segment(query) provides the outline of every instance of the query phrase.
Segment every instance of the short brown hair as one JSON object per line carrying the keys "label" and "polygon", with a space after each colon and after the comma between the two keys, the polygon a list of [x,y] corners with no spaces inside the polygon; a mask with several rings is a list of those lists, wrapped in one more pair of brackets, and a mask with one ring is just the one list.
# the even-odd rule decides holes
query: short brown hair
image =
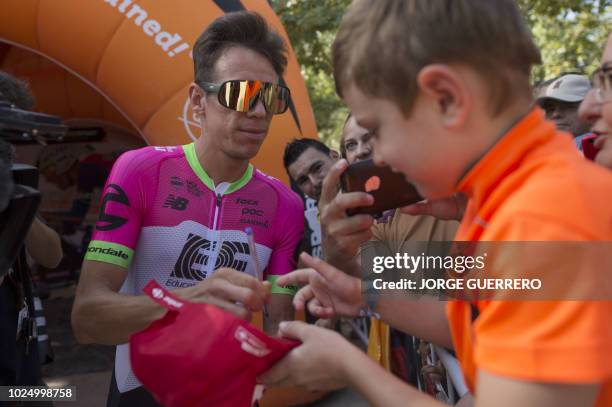
{"label": "short brown hair", "polygon": [[517,93],[530,94],[529,77],[532,65],[541,63],[540,54],[514,0],[355,0],[343,19],[332,49],[335,82],[338,93],[342,95],[342,86],[352,82],[368,96],[389,98],[407,115],[410,111],[417,93],[417,75],[424,66],[436,63],[461,63],[469,65],[485,76],[490,84],[490,95],[494,114],[501,112]]}
{"label": "short brown hair", "polygon": [[322,142],[316,139],[306,138],[299,139],[294,139],[286,145],[283,158],[284,166],[288,173],[289,167],[299,159],[304,152],[310,148],[313,148],[321,152],[328,157],[331,151],[329,147]]}
{"label": "short brown hair", "polygon": [[200,81],[213,82],[214,66],[225,50],[231,47],[240,46],[250,49],[262,55],[270,62],[278,76],[282,77],[287,64],[287,46],[281,36],[271,29],[264,18],[256,12],[239,11],[225,14],[212,22],[199,37],[194,45],[193,51],[195,80]]}

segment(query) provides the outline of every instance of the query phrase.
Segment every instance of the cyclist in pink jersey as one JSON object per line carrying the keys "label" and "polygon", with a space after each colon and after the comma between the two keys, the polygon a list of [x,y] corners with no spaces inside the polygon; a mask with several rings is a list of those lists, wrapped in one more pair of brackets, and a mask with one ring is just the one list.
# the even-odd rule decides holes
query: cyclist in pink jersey
{"label": "cyclist in pink jersey", "polygon": [[[152,279],[186,299],[214,304],[244,318],[268,304],[264,327],[269,334],[277,334],[279,321],[293,319],[292,288],[275,285],[276,278],[293,270],[295,251],[303,232],[303,205],[300,197],[279,181],[255,169],[249,162],[257,153],[266,136],[273,114],[285,113],[290,103],[290,91],[280,84],[286,63],[286,47],[282,39],[268,27],[264,19],[255,13],[238,12],[227,14],[214,21],[199,38],[194,47],[195,80],[189,91],[194,114],[200,117],[202,136],[191,145],[166,147],[147,147],[123,154],[115,164],[105,186],[99,219],[84,261],[72,315],[73,329],[80,342],[117,345],[115,368],[108,401],[109,406],[157,405],[148,392],[143,389],[131,370],[127,338],[161,316],[165,312],[142,294],[143,287]],[[246,228],[253,230],[256,253],[251,253]]]}

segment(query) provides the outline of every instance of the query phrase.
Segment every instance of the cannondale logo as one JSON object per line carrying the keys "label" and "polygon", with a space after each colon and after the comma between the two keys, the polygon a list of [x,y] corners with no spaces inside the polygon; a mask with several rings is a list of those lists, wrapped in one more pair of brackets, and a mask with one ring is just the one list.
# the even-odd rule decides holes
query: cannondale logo
{"label": "cannondale logo", "polygon": [[[212,242],[200,236],[190,233],[172,272],[171,277],[200,281],[206,278],[209,273],[220,268],[227,267],[240,271],[245,271],[247,266],[250,253],[249,248],[246,242],[223,241],[213,268],[210,257],[216,252],[219,242]],[[243,255],[241,260],[238,255]]]}
{"label": "cannondale logo", "polygon": [[108,213],[107,205],[111,202],[127,206],[129,208],[130,204],[127,195],[119,185],[115,184],[109,184],[106,188],[106,192],[103,197],[98,221],[96,224],[96,229],[102,231],[109,231],[117,228],[127,223],[128,219],[114,214]]}

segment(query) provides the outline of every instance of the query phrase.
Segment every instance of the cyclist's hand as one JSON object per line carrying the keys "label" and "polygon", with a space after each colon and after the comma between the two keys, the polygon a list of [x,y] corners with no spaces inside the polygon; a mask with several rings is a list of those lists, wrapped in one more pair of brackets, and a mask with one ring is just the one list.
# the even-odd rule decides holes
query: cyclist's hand
{"label": "cyclist's hand", "polygon": [[456,193],[452,197],[433,200],[425,200],[405,207],[401,209],[401,212],[411,215],[429,215],[444,220],[456,220],[460,221],[463,217],[467,204],[468,200],[466,195],[462,193]]}
{"label": "cyclist's hand", "polygon": [[310,268],[297,270],[277,279],[278,284],[282,286],[301,283],[306,285],[300,289],[294,298],[293,303],[296,310],[303,310],[307,305],[309,311],[314,315],[320,318],[331,318],[337,316],[357,316],[364,305],[361,293],[361,280],[349,275],[320,259],[313,257],[303,252],[299,258]]}
{"label": "cyclist's hand", "polygon": [[337,264],[341,263],[345,260],[350,260],[356,255],[360,244],[370,239],[372,235],[370,229],[373,223],[373,216],[362,214],[348,217],[346,213],[347,209],[373,205],[374,199],[370,194],[363,192],[341,193],[338,189],[340,177],[347,167],[347,160],[339,160],[332,168],[324,180],[320,199],[318,205],[323,238],[323,251],[327,260]]}
{"label": "cyclist's hand", "polygon": [[228,268],[221,268],[211,276],[191,287],[184,288],[173,291],[180,297],[193,302],[205,302],[219,307],[243,319],[250,319],[251,313],[262,309],[264,305],[270,301],[270,283],[266,282],[262,282],[247,274]]}

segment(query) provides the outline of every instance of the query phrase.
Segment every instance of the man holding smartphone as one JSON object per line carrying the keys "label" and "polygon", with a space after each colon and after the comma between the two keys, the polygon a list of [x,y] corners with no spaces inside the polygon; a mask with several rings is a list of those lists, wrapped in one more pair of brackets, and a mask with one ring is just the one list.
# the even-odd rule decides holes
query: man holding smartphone
{"label": "man holding smartphone", "polygon": [[[410,215],[402,213],[399,208],[387,211],[382,218],[375,220],[366,232],[366,227],[371,221],[368,215],[356,215],[364,220],[351,225],[346,210],[354,207],[366,197],[361,193],[348,193],[334,192],[332,186],[337,184],[345,169],[344,164],[340,163],[330,171],[324,183],[326,192],[320,203],[320,210],[325,213],[323,247],[327,262],[354,275],[364,275],[359,270],[359,255],[366,246],[371,246],[375,241],[383,244],[376,244],[377,254],[386,255],[406,252],[412,242],[449,242],[453,240],[459,225],[456,220],[441,220],[429,215]],[[383,322],[373,318],[371,322],[368,351],[369,355],[397,376],[408,382],[416,385],[416,376],[405,368],[410,365],[411,352],[418,347],[413,344],[422,341],[390,327]],[[349,114],[345,123],[340,141],[341,156],[350,164],[373,158],[375,148],[373,134],[358,124],[353,115]],[[371,233],[370,241],[358,241],[367,236],[362,232]],[[359,245],[355,250],[355,244]]]}
{"label": "man holding smartphone", "polygon": [[[386,242],[390,252],[402,252],[404,244],[411,241],[452,241],[460,223],[454,220],[440,220],[431,216],[423,215],[413,216],[402,213],[399,208],[391,211],[376,222],[370,215],[357,215],[350,217],[346,215],[346,210],[371,204],[371,195],[363,193],[342,193],[334,189],[345,170],[345,164],[339,163],[330,170],[324,183],[325,187],[319,205],[324,232],[323,247],[326,261],[337,266],[342,265],[345,271],[350,270],[357,272],[358,266],[354,262],[361,244],[368,240]],[[348,165],[373,158],[374,153],[373,134],[358,124],[353,116],[349,115],[344,126],[340,142],[341,153]],[[372,234],[371,239],[367,239],[369,230]]]}

